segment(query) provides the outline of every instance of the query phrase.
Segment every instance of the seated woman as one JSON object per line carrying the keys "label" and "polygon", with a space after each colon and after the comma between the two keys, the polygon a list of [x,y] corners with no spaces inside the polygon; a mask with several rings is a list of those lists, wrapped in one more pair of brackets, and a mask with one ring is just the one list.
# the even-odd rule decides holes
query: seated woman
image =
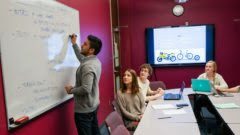
{"label": "seated woman", "polygon": [[125,125],[129,130],[134,131],[136,128],[138,123],[142,117],[143,114],[145,109],[145,105],[144,98],[142,94],[139,90],[139,88],[137,80],[137,76],[135,71],[131,69],[127,69],[124,74],[122,81],[122,87],[121,89],[117,91],[117,102],[120,108],[123,118]]}
{"label": "seated woman", "polygon": [[[217,66],[216,62],[211,60],[212,61],[208,61],[205,66],[205,73],[199,75],[198,79],[206,79],[208,80],[214,85],[215,89],[219,90],[220,89],[227,89],[228,87],[227,83],[225,81],[221,75],[217,73]],[[208,111],[214,115],[216,115],[214,108],[209,102],[210,102],[207,96],[203,95],[199,94],[201,95],[197,95],[196,98],[195,105],[193,109],[198,122],[202,120],[203,119],[201,115],[203,113],[202,110],[203,107],[206,107]]]}
{"label": "seated woman", "polygon": [[224,88],[216,89],[223,92],[235,93],[240,92],[240,85],[230,88]]}
{"label": "seated woman", "polygon": [[204,73],[200,75],[199,75],[198,79],[205,79],[210,80],[210,82],[214,85],[216,89],[224,89],[228,88],[228,85],[227,84],[221,75],[217,73],[217,66],[216,62],[211,60],[212,61],[208,61],[205,66],[205,73]]}
{"label": "seated woman", "polygon": [[149,82],[148,78],[152,73],[152,66],[151,68],[150,64],[144,64],[140,66],[140,73],[138,79],[138,83],[141,91],[145,100],[145,102],[146,102],[158,99],[160,97],[164,94],[164,90],[161,88],[156,89],[158,90],[153,91],[151,90],[150,85],[150,80]]}

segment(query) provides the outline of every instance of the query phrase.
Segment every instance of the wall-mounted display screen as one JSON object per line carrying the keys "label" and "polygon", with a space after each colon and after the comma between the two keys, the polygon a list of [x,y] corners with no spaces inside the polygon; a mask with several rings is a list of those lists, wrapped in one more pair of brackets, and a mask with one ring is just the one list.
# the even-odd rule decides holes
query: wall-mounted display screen
{"label": "wall-mounted display screen", "polygon": [[214,59],[214,25],[199,25],[197,26],[175,26],[152,28],[147,28],[146,31],[147,53],[147,62],[153,66],[185,66],[200,65],[204,65],[208,61]]}

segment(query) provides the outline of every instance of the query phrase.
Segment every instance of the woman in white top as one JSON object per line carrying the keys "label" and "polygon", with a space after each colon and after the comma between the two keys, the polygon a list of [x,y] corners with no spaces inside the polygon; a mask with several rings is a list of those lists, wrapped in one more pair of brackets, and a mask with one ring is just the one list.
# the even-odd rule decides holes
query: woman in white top
{"label": "woman in white top", "polygon": [[158,99],[158,98],[164,94],[164,90],[161,88],[156,89],[158,90],[153,91],[151,90],[150,85],[150,80],[149,82],[148,78],[152,73],[152,67],[148,64],[144,64],[140,66],[140,74],[138,78],[138,83],[141,91],[145,100],[145,102],[146,102]]}
{"label": "woman in white top", "polygon": [[212,61],[208,61],[205,66],[205,73],[204,73],[200,75],[199,75],[198,79],[205,79],[210,80],[211,83],[214,84],[215,88],[218,90],[224,89],[228,88],[228,85],[227,84],[221,75],[217,73],[217,66],[216,62],[211,60]]}
{"label": "woman in white top", "polygon": [[[217,66],[215,61],[208,61],[205,66],[205,73],[201,74],[198,78],[199,79],[206,79],[210,81],[214,86],[217,90],[229,88],[227,84],[221,75],[217,73]],[[202,113],[206,112],[201,110],[206,107],[209,112],[210,113],[216,117],[217,117],[216,111],[215,110],[212,104],[211,105],[209,99],[206,95],[202,94],[197,94],[196,97],[194,104],[194,113],[198,122],[201,123],[201,121],[205,119],[202,114]],[[217,118],[217,123],[220,123]]]}

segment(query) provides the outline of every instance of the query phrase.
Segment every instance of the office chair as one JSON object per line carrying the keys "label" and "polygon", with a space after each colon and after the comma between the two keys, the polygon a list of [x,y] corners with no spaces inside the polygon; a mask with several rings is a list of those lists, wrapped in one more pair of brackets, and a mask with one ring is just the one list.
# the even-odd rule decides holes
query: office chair
{"label": "office chair", "polygon": [[114,110],[118,112],[121,117],[122,117],[121,111],[119,106],[115,98],[112,102],[112,103]]}
{"label": "office chair", "polygon": [[152,89],[153,91],[159,89],[157,88],[162,88],[164,91],[166,88],[166,86],[164,82],[162,81],[151,81],[150,84],[151,91]]}
{"label": "office chair", "polygon": [[120,125],[110,134],[113,135],[130,135],[129,131],[128,131],[124,125]]}
{"label": "office chair", "polygon": [[121,116],[120,116],[118,112],[114,111],[115,112],[112,112],[109,114],[105,120],[106,124],[108,127],[110,133],[116,129],[119,125],[123,125],[124,127],[124,123]]}

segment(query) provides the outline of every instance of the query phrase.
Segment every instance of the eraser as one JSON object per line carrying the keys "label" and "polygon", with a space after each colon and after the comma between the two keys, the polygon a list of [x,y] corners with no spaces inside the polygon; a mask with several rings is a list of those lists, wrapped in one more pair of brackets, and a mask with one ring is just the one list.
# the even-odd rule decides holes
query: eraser
{"label": "eraser", "polygon": [[14,121],[16,122],[13,123],[17,124],[21,124],[29,120],[29,117],[27,116],[23,116],[21,117]]}
{"label": "eraser", "polygon": [[14,124],[14,118],[12,117],[10,118],[9,119],[9,124]]}

